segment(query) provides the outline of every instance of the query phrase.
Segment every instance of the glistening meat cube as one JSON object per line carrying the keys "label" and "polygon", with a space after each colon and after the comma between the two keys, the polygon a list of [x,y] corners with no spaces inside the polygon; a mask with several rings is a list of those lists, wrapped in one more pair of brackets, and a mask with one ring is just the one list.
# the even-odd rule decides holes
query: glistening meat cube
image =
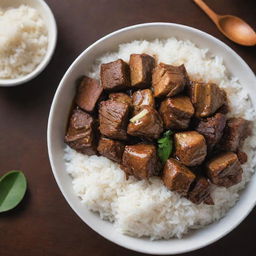
{"label": "glistening meat cube", "polygon": [[130,67],[131,83],[132,87],[141,88],[145,88],[150,87],[152,78],[152,71],[155,65],[155,61],[154,58],[149,55],[145,54],[131,54],[129,63]]}
{"label": "glistening meat cube", "polygon": [[217,156],[211,160],[206,164],[207,172],[207,174],[212,183],[219,186],[229,187],[234,185],[240,182],[242,178],[242,174],[243,170],[242,171],[241,165],[236,154],[232,152],[228,152]]}
{"label": "glistening meat cube", "polygon": [[149,177],[157,174],[159,170],[159,165],[158,163],[156,149],[154,145],[146,144],[138,144],[136,145],[128,145],[126,146],[123,154],[121,168],[125,171],[127,175],[133,175],[139,179],[145,179],[149,178]]}
{"label": "glistening meat cube", "polygon": [[168,97],[176,95],[183,91],[188,82],[188,76],[184,65],[179,66],[175,66],[169,65],[162,63],[161,63],[153,70],[152,83],[154,90],[154,95],[155,97],[159,97],[168,96]]}
{"label": "glistening meat cube", "polygon": [[135,113],[137,113],[140,111],[141,107],[145,106],[149,106],[153,108],[154,108],[155,104],[155,102],[152,91],[149,89],[146,89],[142,90],[138,90],[133,93],[132,98],[132,103],[134,107]]}
{"label": "glistening meat cube", "polygon": [[163,131],[163,124],[160,116],[157,111],[153,108],[149,106],[146,106],[142,107],[140,112],[130,120],[127,131],[129,135],[143,137],[150,139],[157,139]]}
{"label": "glistening meat cube", "polygon": [[108,101],[103,101],[100,103],[99,114],[99,121],[100,125],[99,127],[101,134],[107,137],[114,139],[126,140],[127,138],[127,133],[126,131],[128,122],[129,112],[129,105],[125,103],[119,102],[112,100],[106,100]]}
{"label": "glistening meat cube", "polygon": [[188,168],[183,165],[178,161],[174,159],[171,158],[166,161],[163,171],[162,179],[166,187],[171,190],[177,192],[183,196],[186,196],[189,190],[190,186],[195,179],[195,175]]}
{"label": "glistening meat cube", "polygon": [[196,112],[196,116],[201,117],[207,117],[215,113],[227,100],[225,91],[219,88],[216,84],[212,83],[203,83],[195,82],[191,85],[190,90],[191,100],[195,108]]}
{"label": "glistening meat cube", "polygon": [[221,145],[225,150],[235,152],[244,145],[243,144],[243,143],[246,138],[251,135],[252,131],[252,122],[249,121],[242,118],[232,118],[227,121],[227,123],[224,132],[223,138],[221,142]]}
{"label": "glistening meat cube", "polygon": [[210,194],[203,202],[205,204],[210,205],[214,205],[215,204],[212,197],[211,196]]}
{"label": "glistening meat cube", "polygon": [[161,104],[159,111],[164,123],[165,129],[181,130],[189,128],[188,127],[192,116],[193,116],[194,112],[194,108],[189,98],[190,97],[182,96],[176,96],[178,97],[169,98],[165,99]]}
{"label": "glistening meat cube", "polygon": [[104,64],[101,65],[100,77],[101,75],[101,83],[104,89],[107,90],[112,91],[125,90],[129,88],[130,86],[130,76],[129,65],[121,59],[108,63]]}
{"label": "glistening meat cube", "polygon": [[106,138],[102,137],[99,141],[99,144],[97,149],[99,153],[103,156],[107,157],[109,159],[119,163],[121,162],[122,157],[124,150],[125,145],[122,142]]}
{"label": "glistening meat cube", "polygon": [[96,146],[97,141],[96,141],[94,121],[92,117],[89,114],[77,109],[78,110],[74,110],[72,114],[70,119],[67,133],[65,137],[65,142],[72,148],[81,153],[88,155],[93,155],[97,154],[97,144]]}
{"label": "glistening meat cube", "polygon": [[201,164],[204,161],[207,154],[207,148],[206,144],[205,139],[202,135],[195,131],[189,131],[187,132],[180,132],[175,134],[174,137],[175,151],[175,155],[184,165],[189,166],[197,166]]}
{"label": "glistening meat cube", "polygon": [[247,162],[248,158],[247,154],[245,152],[239,151],[238,150],[237,155],[238,159],[241,164],[243,164]]}
{"label": "glistening meat cube", "polygon": [[226,123],[226,117],[224,114],[220,113],[216,113],[213,117],[205,118],[207,119],[202,119],[195,128],[196,132],[197,131],[205,137],[208,148],[209,151],[213,149],[213,148],[220,140],[223,134],[223,131],[225,127]]}
{"label": "glistening meat cube", "polygon": [[197,177],[193,184],[191,186],[190,190],[188,194],[188,199],[194,203],[195,204],[199,204],[203,202],[209,198],[210,194],[210,184],[208,180],[204,177]]}
{"label": "glistening meat cube", "polygon": [[127,103],[130,106],[132,106],[132,100],[130,96],[124,93],[113,93],[109,94],[109,99],[123,103]]}
{"label": "glistening meat cube", "polygon": [[103,89],[102,87],[97,80],[85,76],[82,81],[78,87],[76,96],[75,101],[76,104],[82,109],[88,112],[92,112],[93,111],[96,104],[102,93]]}

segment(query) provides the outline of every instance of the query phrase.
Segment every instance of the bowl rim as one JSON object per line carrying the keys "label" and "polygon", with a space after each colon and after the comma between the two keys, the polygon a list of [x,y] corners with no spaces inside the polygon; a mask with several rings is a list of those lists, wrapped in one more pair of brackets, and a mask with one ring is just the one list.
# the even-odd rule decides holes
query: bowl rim
{"label": "bowl rim", "polygon": [[26,75],[19,78],[9,79],[1,79],[0,77],[0,87],[11,87],[26,83],[27,82],[31,80],[40,74],[46,67],[49,63],[55,51],[57,42],[57,36],[58,34],[56,21],[52,11],[47,3],[43,0],[33,0],[38,2],[43,8],[47,14],[48,17],[50,21],[52,30],[53,31],[51,39],[52,39],[51,45],[48,39],[48,46],[47,51],[43,59],[34,70],[30,73]]}
{"label": "bowl rim", "polygon": [[80,218],[84,222],[92,229],[99,234],[108,240],[118,245],[128,249],[143,253],[155,255],[168,255],[179,254],[194,251],[201,248],[205,247],[217,241],[225,236],[237,227],[249,214],[256,205],[256,197],[251,203],[246,212],[244,212],[241,219],[226,230],[226,231],[219,234],[205,242],[198,245],[193,245],[188,248],[178,249],[170,251],[162,251],[158,252],[154,251],[150,251],[145,248],[139,248],[135,246],[128,245],[124,242],[119,240],[119,241],[108,237],[104,234],[99,233],[96,228],[86,221],[67,197],[68,197],[67,193],[62,185],[57,173],[57,169],[54,164],[52,148],[52,143],[51,139],[52,135],[52,130],[53,116],[56,106],[58,98],[66,79],[71,71],[78,65],[83,56],[98,44],[105,40],[118,34],[127,31],[139,28],[151,26],[164,26],[175,27],[190,30],[205,37],[219,45],[231,54],[235,56],[243,66],[247,72],[254,76],[255,84],[256,82],[256,78],[253,72],[245,61],[232,49],[227,45],[220,40],[211,35],[206,32],[200,30],[190,26],[175,23],[165,22],[151,22],[149,23],[142,23],[129,26],[119,29],[108,34],[102,37],[89,46],[83,51],[79,55],[72,63],[69,67],[65,73],[58,86],[53,99],[48,119],[47,134],[47,140],[48,154],[53,174],[56,182],[62,194],[70,206],[73,210]]}

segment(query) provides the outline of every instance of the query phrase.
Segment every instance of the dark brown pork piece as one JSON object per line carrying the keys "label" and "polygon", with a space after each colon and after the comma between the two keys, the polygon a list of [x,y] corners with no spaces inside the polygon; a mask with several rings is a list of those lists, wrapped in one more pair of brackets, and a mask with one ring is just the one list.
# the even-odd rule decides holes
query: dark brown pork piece
{"label": "dark brown pork piece", "polygon": [[241,164],[243,164],[247,162],[248,158],[247,154],[245,152],[239,151],[238,150],[237,155],[238,159]]}
{"label": "dark brown pork piece", "polygon": [[243,143],[246,138],[251,135],[252,131],[252,123],[249,121],[242,118],[232,118],[227,121],[227,123],[224,132],[223,138],[221,142],[221,145],[224,150],[229,151],[235,152],[244,145],[243,144]]}
{"label": "dark brown pork piece", "polygon": [[165,129],[181,130],[186,129],[188,128],[190,121],[190,120],[194,113],[194,108],[189,98],[190,97],[182,96],[176,96],[178,97],[169,98],[165,99],[161,104],[159,111],[164,123]]}
{"label": "dark brown pork piece", "polygon": [[184,65],[179,66],[175,66],[169,65],[162,63],[161,63],[153,70],[152,83],[154,90],[154,96],[157,97],[161,97],[166,96],[168,97],[176,95],[183,91],[188,82],[188,76]]}
{"label": "dark brown pork piece", "polygon": [[202,135],[195,131],[189,131],[185,132],[180,132],[175,134],[174,137],[175,151],[175,155],[184,165],[189,166],[197,166],[201,164],[204,161],[207,154],[207,148],[205,139]]}
{"label": "dark brown pork piece", "polygon": [[97,147],[96,142],[97,144],[95,133],[96,132],[93,118],[87,113],[86,113],[81,110],[76,109],[73,112],[70,119],[68,128],[67,133],[65,137],[65,142],[72,148],[81,153],[88,155],[93,155],[97,154],[97,150],[96,149]]}
{"label": "dark brown pork piece", "polygon": [[218,110],[219,113],[221,113],[225,115],[229,113],[230,112],[230,108],[227,101],[226,103],[225,101],[224,105],[221,106]]}
{"label": "dark brown pork piece", "polygon": [[190,186],[195,179],[195,175],[190,170],[177,160],[171,158],[166,161],[163,171],[162,179],[166,187],[171,190],[177,192],[183,196],[186,196],[189,190]]}
{"label": "dark brown pork piece", "polygon": [[130,96],[124,93],[113,93],[109,94],[109,99],[123,103],[127,103],[130,106],[132,106],[132,100]]}
{"label": "dark brown pork piece", "polygon": [[191,84],[190,92],[191,96],[191,100],[196,110],[196,116],[201,117],[207,117],[215,113],[227,100],[225,91],[219,88],[216,84],[212,83],[203,83],[195,82]]}
{"label": "dark brown pork piece", "polygon": [[224,114],[220,113],[216,113],[213,117],[205,118],[207,119],[202,119],[194,129],[205,137],[208,148],[208,151],[211,151],[215,145],[219,142],[223,134],[223,130],[224,130],[226,123],[226,117]]}
{"label": "dark brown pork piece", "polygon": [[124,150],[125,145],[122,142],[102,137],[99,141],[99,144],[97,149],[100,154],[105,157],[116,162],[121,163],[122,157]]}
{"label": "dark brown pork piece", "polygon": [[154,145],[146,144],[138,144],[136,145],[129,145],[125,146],[125,149],[123,154],[121,168],[125,171],[127,175],[134,175],[136,178],[141,179],[146,179],[150,177],[151,176],[158,174],[159,168],[158,160],[157,157],[156,148]]}
{"label": "dark brown pork piece", "polygon": [[200,176],[202,177],[197,177],[192,185],[191,184],[190,190],[188,194],[188,199],[194,203],[195,204],[199,204],[203,202],[208,200],[210,195],[210,184],[208,180],[204,177]]}
{"label": "dark brown pork piece", "polygon": [[153,139],[157,139],[163,131],[163,124],[160,116],[157,111],[153,108],[149,106],[145,106],[143,107],[142,107],[140,112],[131,119],[130,118],[130,122],[128,126],[127,133],[133,136],[146,137],[144,138]]}
{"label": "dark brown pork piece", "polygon": [[113,91],[124,90],[129,88],[130,86],[130,77],[129,66],[127,63],[120,59],[117,60],[109,63],[103,64],[101,66],[100,77],[101,75],[101,83],[104,89],[106,90]]}
{"label": "dark brown pork piece", "polygon": [[150,87],[152,78],[152,71],[155,65],[155,59],[149,55],[145,54],[131,54],[129,63],[130,67],[131,83],[132,87],[141,88],[145,88]]}
{"label": "dark brown pork piece", "polygon": [[241,165],[236,154],[232,152],[227,152],[217,156],[211,160],[206,164],[207,172],[207,174],[212,183],[219,186],[229,187],[239,183],[240,182],[242,178],[242,174],[243,170],[242,171]]}
{"label": "dark brown pork piece", "polygon": [[210,194],[204,201],[204,204],[210,205],[214,205],[214,202],[212,197],[211,196]]}
{"label": "dark brown pork piece", "polygon": [[155,102],[152,91],[149,89],[145,89],[143,90],[138,90],[133,93],[132,98],[132,102],[134,107],[135,113],[138,113],[140,110],[142,106],[149,106],[153,108],[154,108],[155,104]]}
{"label": "dark brown pork piece", "polygon": [[126,140],[127,138],[127,133],[126,131],[128,122],[129,112],[129,106],[128,104],[112,100],[106,100],[108,101],[103,101],[100,103],[99,114],[99,121],[100,125],[99,127],[101,134],[107,137],[114,139]]}
{"label": "dark brown pork piece", "polygon": [[88,112],[92,112],[93,111],[96,104],[102,93],[103,89],[102,87],[97,80],[85,76],[82,81],[78,87],[77,94],[76,93],[75,103],[82,109]]}

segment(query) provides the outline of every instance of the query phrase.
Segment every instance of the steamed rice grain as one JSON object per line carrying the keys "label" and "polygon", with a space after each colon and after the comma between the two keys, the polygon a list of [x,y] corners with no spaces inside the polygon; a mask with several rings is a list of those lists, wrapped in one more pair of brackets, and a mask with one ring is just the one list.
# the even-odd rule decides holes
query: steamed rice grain
{"label": "steamed rice grain", "polygon": [[22,5],[17,8],[0,9],[0,79],[12,79],[21,77],[32,72],[41,62],[46,54],[48,43],[48,33],[45,25],[38,11],[35,9],[26,5]]}

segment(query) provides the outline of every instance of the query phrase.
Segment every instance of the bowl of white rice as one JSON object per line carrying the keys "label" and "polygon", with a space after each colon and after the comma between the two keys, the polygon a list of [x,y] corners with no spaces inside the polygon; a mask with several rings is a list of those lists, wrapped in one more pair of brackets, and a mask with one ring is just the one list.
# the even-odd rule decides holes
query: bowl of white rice
{"label": "bowl of white rice", "polygon": [[57,26],[53,14],[47,4],[42,0],[1,0],[0,5],[0,86],[13,86],[25,83],[32,79],[42,72],[49,62],[54,52],[57,38]]}
{"label": "bowl of white rice", "polygon": [[76,89],[77,79],[84,75],[99,79],[99,65],[120,58],[127,62],[131,53],[146,53],[155,56],[157,60],[168,64],[177,65],[184,64],[191,78],[216,83],[227,92],[231,115],[242,117],[253,122],[255,128],[256,91],[256,79],[254,74],[245,62],[229,47],[217,39],[206,33],[190,27],[171,23],[147,23],[121,29],[102,38],[86,49],[73,63],[67,71],[59,85],[52,103],[48,124],[48,152],[54,176],[61,191],[69,204],[76,213],[88,226],[107,239],[126,248],[145,253],[162,255],[175,254],[187,252],[206,246],[218,240],[230,232],[242,222],[253,208],[256,202],[256,178],[254,174],[256,163],[255,151],[256,145],[255,129],[252,136],[246,140],[243,149],[248,154],[248,162],[242,166],[244,171],[242,182],[229,188],[219,187],[214,187],[212,193],[215,205],[196,205],[174,192],[167,190],[159,177],[154,177],[147,180],[137,180],[131,176],[128,180],[118,165],[101,156],[87,156],[76,152],[64,144],[64,138],[68,119]]}

